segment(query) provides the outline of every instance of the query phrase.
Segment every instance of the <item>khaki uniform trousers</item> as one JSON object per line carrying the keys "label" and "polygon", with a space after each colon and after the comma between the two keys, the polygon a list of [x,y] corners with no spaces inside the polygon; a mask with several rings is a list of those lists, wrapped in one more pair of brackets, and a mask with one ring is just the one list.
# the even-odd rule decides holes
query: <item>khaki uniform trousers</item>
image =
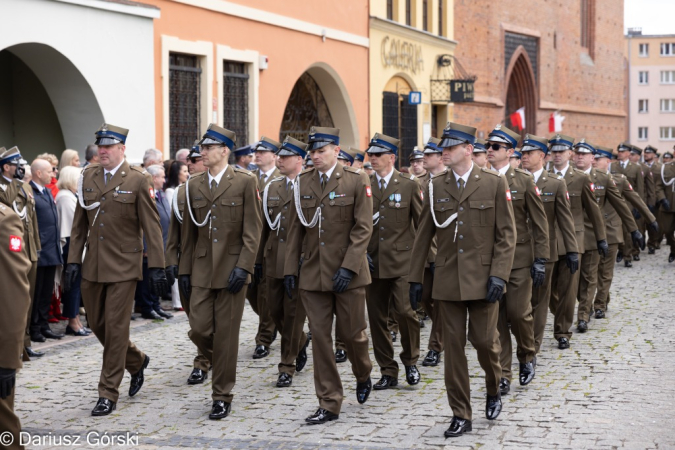
{"label": "khaki uniform trousers", "polygon": [[442,324],[438,316],[438,308],[435,307],[435,303],[431,296],[433,285],[433,276],[431,270],[427,267],[424,272],[423,286],[423,290],[421,302],[426,313],[431,319],[431,329],[429,337],[428,349],[433,350],[440,353],[444,351],[443,342]]}
{"label": "khaki uniform trousers", "polygon": [[365,382],[369,379],[372,367],[368,351],[368,337],[366,333],[365,304],[365,287],[358,287],[341,293],[299,290],[299,294],[307,314],[312,335],[312,345],[314,364],[314,378],[316,394],[319,400],[319,406],[335,414],[340,413],[343,396],[343,388],[336,364],[331,334],[334,314],[337,322],[337,331],[344,341],[348,358],[352,366],[352,370],[357,382]]}
{"label": "khaki uniform trousers", "polygon": [[[624,243],[620,245],[620,247],[624,256],[624,261],[632,261],[632,257],[640,255],[640,249],[633,245],[632,238],[629,230],[624,226],[622,226],[623,235],[624,239]],[[635,220],[638,225],[638,229],[641,227],[640,223],[645,221],[641,219]]]}
{"label": "khaki uniform trousers", "polygon": [[4,433],[9,432],[13,438],[13,443],[9,446],[2,444],[0,444],[3,449],[15,450],[25,448],[19,444],[20,440],[21,422],[14,412],[15,387],[7,398],[3,399],[0,398],[0,435],[4,435]]}
{"label": "khaki uniform trousers", "polygon": [[263,272],[262,280],[253,287],[253,283],[249,284],[245,297],[249,300],[249,303],[254,312],[259,316],[259,321],[258,330],[255,339],[256,345],[262,345],[269,348],[273,340],[274,330],[275,326],[269,311],[267,304],[267,279]]}
{"label": "khaki uniform trousers", "polygon": [[469,321],[468,338],[476,350],[479,362],[485,373],[485,382],[488,395],[495,396],[499,394],[499,382],[501,377],[500,354],[500,348],[497,327],[499,308],[498,302],[490,303],[480,300],[472,301],[436,301],[435,305],[439,310],[439,317],[443,325],[444,346],[447,351],[444,365],[445,379],[448,401],[454,416],[472,421],[472,412],[470,398],[470,379],[465,349],[467,337],[467,313]]}
{"label": "khaki uniform trousers", "polygon": [[597,290],[593,306],[593,310],[600,310],[605,311],[609,300],[609,293],[614,274],[615,261],[618,251],[618,244],[610,244],[607,258],[598,258],[597,277]]}
{"label": "khaki uniform trousers", "polygon": [[131,374],[135,374],[141,370],[146,355],[135,346],[129,339],[130,318],[134,301],[134,297],[137,281],[133,280],[116,283],[95,283],[82,278],[81,285],[82,296],[87,315],[87,319],[89,326],[103,346],[103,363],[98,388],[99,397],[108,399],[114,402],[118,402],[119,394],[118,389],[123,378],[125,369]]}
{"label": "khaki uniform trousers", "polygon": [[281,360],[278,367],[280,373],[285,373],[291,376],[295,375],[295,364],[297,355],[306,342],[307,337],[303,330],[306,316],[303,304],[298,295],[297,288],[293,293],[293,298],[289,298],[285,293],[284,280],[275,278],[267,277],[267,304],[271,318],[272,318],[281,337]]}
{"label": "khaki uniform trousers", "polygon": [[549,310],[549,303],[551,295],[551,283],[556,262],[547,262],[545,265],[545,281],[541,286],[532,288],[532,296],[531,300],[532,306],[533,325],[534,335],[535,353],[539,353],[543,339]]}
{"label": "khaki uniform trousers", "polygon": [[665,213],[657,206],[657,210],[654,212],[659,228],[658,233],[654,233],[648,230],[648,247],[656,249],[660,249],[664,234],[664,217]]}
{"label": "khaki uniform trousers", "polygon": [[231,403],[233,398],[231,392],[235,384],[239,342],[240,327],[245,303],[246,289],[242,288],[238,293],[233,294],[225,289],[213,289],[197,287],[192,287],[190,302],[191,305],[189,319],[190,326],[189,337],[211,364],[213,369],[212,384],[212,400]]}
{"label": "khaki uniform trousers", "polygon": [[394,357],[394,349],[387,323],[389,316],[393,313],[400,330],[400,339],[402,350],[400,357],[404,366],[416,365],[419,358],[420,348],[420,327],[418,315],[411,307],[408,294],[409,288],[407,277],[386,278],[373,278],[371,284],[366,287],[366,302],[375,358],[380,368],[382,375],[398,378],[399,367]]}
{"label": "khaki uniform trousers", "polygon": [[[36,286],[37,266],[37,262],[32,262],[30,270],[28,276],[29,286],[29,290],[31,302],[28,311],[26,329],[24,339],[24,347],[31,347],[30,330],[31,319],[34,294]],[[24,358],[28,358],[26,354],[24,353]]]}
{"label": "khaki uniform trousers", "polygon": [[[205,372],[208,372],[210,368],[210,364],[207,358],[203,355],[201,351],[197,347],[197,355],[194,359],[193,364],[194,369],[199,369]],[[185,299],[182,293],[179,288],[179,296],[181,304],[188,318],[190,313],[190,303],[189,299]]]}
{"label": "khaki uniform trousers", "polygon": [[[578,269],[573,275],[567,266],[565,255],[554,264],[553,275],[551,282],[551,292],[549,306],[551,313],[554,314],[554,336],[556,340],[562,337],[570,339],[572,335],[570,329],[573,323],[580,272]],[[583,255],[579,253],[579,268],[583,263]]]}
{"label": "khaki uniform trousers", "polygon": [[579,304],[577,314],[577,320],[582,320],[588,322],[590,319],[590,315],[597,285],[598,271],[598,266],[600,259],[604,259],[598,253],[596,249],[585,252],[581,260],[578,296]]}
{"label": "khaki uniform trousers", "polygon": [[[529,267],[512,270],[508,281],[504,298],[499,303],[499,310],[498,327],[501,350],[500,361],[502,372],[502,378],[506,378],[511,382],[512,374],[512,349],[511,332],[515,336],[517,347],[517,358],[520,363],[526,363],[532,361],[535,357],[534,326],[531,301],[532,293],[532,280]],[[509,322],[511,326],[509,331]]]}
{"label": "khaki uniform trousers", "polygon": [[667,244],[670,248],[670,253],[675,253],[675,240],[674,236],[675,228],[675,213],[669,212],[663,212],[663,228],[665,235]]}

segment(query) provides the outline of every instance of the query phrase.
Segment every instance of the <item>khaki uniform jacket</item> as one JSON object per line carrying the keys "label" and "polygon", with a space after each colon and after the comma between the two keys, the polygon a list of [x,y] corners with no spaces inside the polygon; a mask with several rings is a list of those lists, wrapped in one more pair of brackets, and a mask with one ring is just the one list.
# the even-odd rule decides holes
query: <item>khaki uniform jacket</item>
{"label": "khaki uniform jacket", "polygon": [[379,217],[373,225],[373,231],[368,247],[368,252],[372,258],[375,269],[372,276],[379,279],[395,278],[408,275],[411,255],[415,237],[415,230],[419,225],[419,221],[422,208],[422,198],[421,187],[413,175],[401,173],[394,169],[385,191],[381,193],[376,174],[370,175],[370,181],[373,193],[373,215],[379,212]]}
{"label": "khaki uniform jacket", "polygon": [[259,194],[257,190],[257,182],[251,172],[228,165],[215,192],[212,194],[209,184],[208,171],[192,177],[187,182],[187,192],[194,217],[198,223],[202,223],[210,210],[211,215],[205,226],[197,227],[191,218],[188,205],[186,205],[181,233],[181,256],[179,266],[179,275],[191,275],[191,282],[193,286],[211,289],[223,289],[227,287],[229,276],[236,266],[252,274],[262,230]]}
{"label": "khaki uniform jacket", "polygon": [[[434,237],[428,256],[427,263],[425,267],[429,267],[431,263],[434,263],[437,251],[437,241],[435,237]],[[432,177],[432,176],[428,171],[425,175],[417,179],[419,184],[420,184],[421,188],[422,195],[424,195],[425,189],[428,189],[428,184]]]}
{"label": "khaki uniform jacket", "polygon": [[[605,205],[609,202],[623,223],[630,232],[638,229],[638,228],[631,211],[622,197],[611,174],[604,173],[592,168],[589,174],[594,185],[594,194],[598,205],[603,210],[603,214],[606,220],[607,216]],[[587,251],[595,248],[597,244],[592,224],[586,212],[584,210],[585,242],[585,247]],[[609,228],[606,223],[607,232],[609,235]]]}
{"label": "khaki uniform jacket", "polygon": [[633,189],[637,191],[641,198],[645,201],[646,197],[644,176],[642,167],[629,161],[625,169],[622,166],[620,161],[611,162],[610,171],[612,175],[620,174],[624,174],[633,187]]}
{"label": "khaki uniform jacket", "polygon": [[[333,277],[341,266],[355,273],[348,287],[352,289],[365,286],[372,282],[366,256],[366,252],[373,228],[372,213],[372,192],[368,175],[360,169],[344,166],[338,161],[326,186],[322,191],[319,171],[314,168],[305,169],[299,176],[301,209],[306,221],[311,221],[318,207],[322,209],[321,223],[312,228],[307,228],[301,223],[294,206],[291,216],[284,275],[299,275],[299,288],[303,290],[329,292],[333,287]],[[298,270],[300,254],[304,251],[304,259],[301,269]],[[331,192],[335,193],[334,201],[329,198]]]}
{"label": "khaki uniform jacket", "polygon": [[[659,169],[657,189],[656,190],[656,194],[657,202],[667,198],[672,208],[668,211],[661,209],[663,211],[672,213],[675,212],[675,181],[669,186],[664,185],[667,182],[671,182],[675,177],[675,162],[673,162],[662,165],[665,166]],[[660,174],[663,169],[663,176]]]}
{"label": "khaki uniform jacket", "polygon": [[550,174],[545,169],[540,175],[536,183],[540,191],[542,201],[548,222],[549,238],[549,246],[550,254],[549,261],[557,261],[560,256],[564,256],[567,252],[578,253],[578,249],[574,227],[574,218],[572,214],[566,184],[564,180],[556,175]]}
{"label": "khaki uniform jacket", "polygon": [[[142,279],[143,247],[143,236],[146,240],[148,264],[148,268],[164,268],[164,246],[158,212],[154,199],[154,192],[151,176],[141,167],[131,167],[125,160],[106,186],[104,179],[104,169],[98,164],[92,164],[83,169],[82,194],[86,206],[99,201],[101,206],[88,211],[82,208],[78,202],[74,215],[68,263],[82,264],[82,277],[88,281],[100,283],[112,283]],[[83,262],[82,256],[86,245],[87,250]]]}
{"label": "khaki uniform jacket", "polygon": [[655,182],[651,167],[644,163],[641,163],[640,166],[641,166],[644,180],[645,190],[645,195],[644,202],[649,206],[655,206]]}
{"label": "khaki uniform jacket", "polygon": [[[284,175],[271,180],[269,186],[267,204],[263,204],[263,228],[261,244],[258,251],[257,264],[265,264],[265,276],[278,279],[284,279],[284,269],[288,240],[289,224],[295,209],[292,189],[287,186],[287,179]],[[278,230],[272,231],[264,215],[265,208],[271,221],[275,221],[278,214],[279,216]]]}
{"label": "khaki uniform jacket", "polygon": [[0,330],[2,330],[2,337],[0,341],[0,368],[11,369],[18,369],[22,367],[21,355],[23,351],[26,323],[26,319],[31,301],[29,289],[28,273],[31,267],[31,262],[24,250],[25,245],[24,234],[24,224],[14,212],[11,206],[5,206],[3,203],[0,207],[0,282],[3,291],[0,297],[0,307],[3,311],[0,315]]}
{"label": "khaki uniform jacket", "polygon": [[[571,209],[574,220],[574,227],[576,235],[577,245],[579,253],[583,253],[586,251],[585,244],[585,236],[584,213],[588,214],[589,219],[593,225],[593,230],[597,241],[606,239],[606,233],[603,215],[596,201],[593,190],[592,182],[589,176],[583,172],[570,166],[564,176],[570,201]],[[597,246],[593,246],[590,250]]]}
{"label": "khaki uniform jacket", "polygon": [[[625,176],[621,174],[611,176],[616,185],[617,190],[624,200],[629,203],[633,208],[637,208],[641,215],[651,224],[655,219],[654,216],[649,210],[647,206],[632,187]],[[603,209],[605,216],[605,220],[607,228],[607,238],[608,244],[620,244],[624,243],[622,221],[617,211],[610,202],[605,202]]]}
{"label": "khaki uniform jacket", "polygon": [[[410,269],[409,282],[423,283],[425,262],[434,234],[438,240],[438,250],[435,262],[436,266],[432,294],[434,300],[464,301],[469,300],[482,300],[486,297],[488,277],[495,276],[507,282],[511,272],[516,246],[516,228],[507,180],[492,170],[480,168],[474,164],[461,197],[454,174],[450,169],[432,178],[435,202],[431,206],[427,188],[424,193],[423,211],[413,250]],[[445,228],[437,228],[431,214],[432,206],[438,222],[442,224],[454,213],[458,214],[456,220]]]}
{"label": "khaki uniform jacket", "polygon": [[539,190],[534,183],[534,177],[523,169],[509,169],[505,175],[510,189],[516,228],[516,236],[517,242],[513,266],[513,270],[531,266],[535,258],[549,259],[550,254],[548,222]]}
{"label": "khaki uniform jacket", "polygon": [[180,216],[180,220],[177,218],[172,203],[171,208],[170,222],[166,247],[165,252],[165,258],[166,266],[178,265],[181,249],[181,232],[182,224],[181,222],[184,218],[185,205],[186,201],[185,190],[185,183],[176,188],[174,194],[176,197],[176,201]]}
{"label": "khaki uniform jacket", "polygon": [[39,235],[39,231],[32,187],[27,183],[14,178],[10,183],[0,174],[0,202],[3,203],[13,210],[15,200],[17,209],[21,212],[25,206],[26,217],[23,221],[24,227],[24,235],[23,251],[27,253],[31,262],[37,262],[41,245]]}

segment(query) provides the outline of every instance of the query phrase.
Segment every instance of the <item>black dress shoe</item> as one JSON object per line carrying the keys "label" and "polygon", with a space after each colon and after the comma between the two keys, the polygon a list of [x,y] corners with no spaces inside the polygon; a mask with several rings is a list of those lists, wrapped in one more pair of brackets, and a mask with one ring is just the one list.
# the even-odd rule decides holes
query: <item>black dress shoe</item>
{"label": "black dress shoe", "polygon": [[587,322],[583,320],[579,320],[578,323],[577,327],[577,331],[580,333],[584,333],[588,330],[588,326]]}
{"label": "black dress shoe", "polygon": [[472,431],[472,424],[470,420],[462,419],[457,417],[453,417],[450,426],[444,433],[445,438],[452,437],[456,437],[460,436],[466,432]]}
{"label": "black dress shoe", "polygon": [[558,339],[558,348],[561,349],[566,349],[570,348],[569,338],[562,337]]}
{"label": "black dress shoe", "polygon": [[363,404],[366,402],[372,389],[372,384],[370,376],[365,382],[359,383],[357,381],[356,391],[356,395],[358,403]]}
{"label": "black dress shoe", "polygon": [[25,347],[25,353],[30,357],[40,357],[44,356],[45,353],[43,352],[33,350],[31,347]]}
{"label": "black dress shoe", "polygon": [[649,247],[648,250],[648,254],[651,255],[655,254],[655,248],[651,247]]}
{"label": "black dress shoe", "polygon": [[314,414],[306,418],[305,422],[312,425],[318,424],[322,424],[329,421],[333,421],[338,419],[339,415],[326,410],[320,407]]}
{"label": "black dress shoe", "polygon": [[260,359],[268,356],[270,352],[268,347],[267,347],[263,345],[257,345],[252,356],[253,359]]}
{"label": "black dress shoe", "polygon": [[138,393],[143,385],[144,381],[144,371],[147,367],[149,363],[150,359],[146,354],[144,362],[141,368],[137,373],[132,375],[131,378],[129,393],[129,396],[132,397]]}
{"label": "black dress shoe", "polygon": [[168,319],[170,319],[174,317],[173,314],[169,313],[165,311],[160,308],[160,309],[155,310],[156,314],[157,314],[163,318]]}
{"label": "black dress shoe", "polygon": [[616,258],[616,263],[620,263],[623,258],[623,255],[621,251],[618,251]]}
{"label": "black dress shoe", "polygon": [[423,366],[436,366],[440,363],[441,359],[441,353],[434,350],[429,350],[429,351],[424,360],[423,361]]}
{"label": "black dress shoe", "polygon": [[633,261],[627,260],[624,261],[624,266],[627,268],[631,268],[633,267],[632,262]]}
{"label": "black dress shoe", "polygon": [[675,261],[675,253],[670,253],[668,258],[668,262],[671,263],[674,261]]}
{"label": "black dress shoe", "polygon": [[49,339],[53,339],[58,340],[62,339],[65,336],[62,334],[58,334],[49,329],[43,329],[45,330],[41,330],[41,335]]}
{"label": "black dress shoe", "polygon": [[595,311],[595,318],[598,319],[602,319],[606,317],[605,314],[605,312],[599,309]]}
{"label": "black dress shoe", "polygon": [[391,335],[392,342],[396,342],[397,338],[397,333],[394,331],[390,331],[390,335]]}
{"label": "black dress shoe", "polygon": [[519,381],[521,386],[525,386],[531,382],[535,375],[534,360],[527,363],[519,363]]}
{"label": "black dress shoe", "polygon": [[46,337],[41,334],[31,334],[30,339],[33,342],[39,342],[41,343],[46,342]]}
{"label": "black dress shoe", "polygon": [[497,418],[502,410],[502,406],[501,395],[497,394],[499,395],[493,396],[487,395],[486,406],[486,418],[489,420],[493,420]]}
{"label": "black dress shoe", "polygon": [[204,371],[198,368],[194,368],[189,376],[187,380],[187,384],[190,385],[203,384],[208,377],[208,371]]}
{"label": "black dress shoe", "polygon": [[78,331],[73,330],[70,326],[67,326],[65,330],[65,334],[67,335],[80,336],[88,336],[91,334],[85,330],[84,327],[79,329]]}
{"label": "black dress shoe", "polygon": [[223,401],[214,401],[212,406],[212,410],[209,415],[209,419],[214,420],[219,420],[224,418],[228,416],[231,410],[231,403]]}
{"label": "black dress shoe", "polygon": [[405,366],[406,376],[406,381],[407,381],[409,385],[414,385],[418,384],[421,378],[421,376],[415,364],[411,366]]}
{"label": "black dress shoe", "polygon": [[153,310],[151,311],[146,313],[142,313],[141,316],[143,319],[154,320],[158,320],[162,321],[164,320],[158,313]]}
{"label": "black dress shoe", "polygon": [[501,395],[505,395],[509,393],[510,389],[510,381],[506,378],[501,378],[500,381],[499,385],[500,393]]}
{"label": "black dress shoe", "polygon": [[105,416],[111,414],[116,408],[116,403],[106,398],[99,398],[96,405],[90,414],[93,416]]}
{"label": "black dress shoe", "polygon": [[277,387],[287,387],[291,385],[292,383],[292,376],[286,373],[280,373],[276,384]]}
{"label": "black dress shoe", "polygon": [[398,385],[398,382],[396,378],[387,375],[383,375],[382,377],[373,387],[374,390],[384,390]]}
{"label": "black dress shoe", "polygon": [[640,261],[640,259],[639,255],[634,255],[633,257],[633,261]]}
{"label": "black dress shoe", "polygon": [[305,366],[307,362],[308,357],[307,356],[307,349],[310,342],[310,338],[308,337],[304,345],[301,349],[297,357],[296,358],[296,371],[298,372],[302,371]]}
{"label": "black dress shoe", "polygon": [[346,361],[347,360],[347,356],[345,350],[336,350],[335,354],[336,362],[337,363],[341,363]]}

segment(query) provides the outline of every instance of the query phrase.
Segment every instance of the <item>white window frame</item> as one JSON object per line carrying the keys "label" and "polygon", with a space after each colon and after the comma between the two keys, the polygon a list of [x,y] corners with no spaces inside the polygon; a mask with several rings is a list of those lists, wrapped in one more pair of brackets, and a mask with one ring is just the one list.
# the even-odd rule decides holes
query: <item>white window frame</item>
{"label": "white window frame", "polygon": [[660,72],[660,84],[675,84],[675,70],[663,70],[661,71]]}
{"label": "white window frame", "polygon": [[669,127],[660,127],[660,136],[659,140],[664,141],[675,141],[675,126],[671,126]]}
{"label": "white window frame", "polygon": [[660,44],[660,56],[663,57],[671,57],[675,56],[675,43],[664,42]]}
{"label": "white window frame", "polygon": [[640,141],[644,141],[648,140],[648,127],[638,127],[638,140]]}
{"label": "white window frame", "polygon": [[[638,102],[638,113],[643,114],[647,114],[649,111],[649,103],[648,99],[639,99]],[[645,107],[643,109],[642,105],[643,106]]]}
{"label": "white window frame", "polygon": [[671,113],[675,112],[675,99],[660,99],[660,112],[663,113]]}
{"label": "white window frame", "polygon": [[649,44],[647,43],[640,43],[639,46],[639,57],[648,57],[649,55]]}
{"label": "white window frame", "polygon": [[649,83],[649,71],[639,71],[638,74],[638,84],[641,85],[648,85]]}

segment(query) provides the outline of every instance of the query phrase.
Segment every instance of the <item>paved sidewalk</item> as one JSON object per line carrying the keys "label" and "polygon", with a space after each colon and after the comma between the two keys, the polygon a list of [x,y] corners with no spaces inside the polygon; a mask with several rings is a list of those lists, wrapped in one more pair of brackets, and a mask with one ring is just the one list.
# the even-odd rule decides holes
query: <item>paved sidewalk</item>
{"label": "paved sidewalk", "polygon": [[[348,362],[339,365],[346,396],[339,421],[320,426],[306,426],[302,420],[318,407],[314,393],[311,345],[307,367],[294,377],[292,388],[275,388],[280,340],[274,342],[269,358],[252,360],[257,317],[247,306],[242,324],[237,382],[231,416],[221,421],[209,421],[211,379],[203,386],[186,385],[195,349],[187,337],[187,321],[183,313],[162,323],[133,321],[132,340],[151,357],[144,387],[136,397],[128,398],[129,374],[125,376],[117,409],[110,417],[94,418],[89,414],[97,398],[96,388],[101,364],[101,346],[95,338],[78,338],[48,346],[46,357],[26,364],[17,379],[17,410],[26,432],[47,435],[52,445],[29,445],[29,448],[57,448],[60,434],[80,435],[85,448],[87,432],[132,433],[141,448],[259,448],[263,449],[467,448],[539,448],[548,449],[675,448],[675,423],[672,417],[672,387],[675,383],[675,287],[675,264],[666,263],[667,250],[660,250],[655,257],[646,255],[629,270],[618,266],[607,319],[591,321],[586,335],[573,334],[570,350],[558,351],[549,323],[542,354],[538,358],[537,374],[531,385],[523,389],[515,383],[510,394],[504,397],[504,411],[494,423],[484,419],[485,383],[473,349],[468,346],[474,416],[473,432],[456,439],[444,439],[443,434],[451,419],[443,379],[443,367],[420,367],[422,382],[414,387],[407,386],[402,373],[398,389],[373,392],[365,406],[355,400],[355,381]],[[430,326],[422,329],[422,343],[427,343]],[[380,378],[376,367],[373,373],[373,383]]]}

